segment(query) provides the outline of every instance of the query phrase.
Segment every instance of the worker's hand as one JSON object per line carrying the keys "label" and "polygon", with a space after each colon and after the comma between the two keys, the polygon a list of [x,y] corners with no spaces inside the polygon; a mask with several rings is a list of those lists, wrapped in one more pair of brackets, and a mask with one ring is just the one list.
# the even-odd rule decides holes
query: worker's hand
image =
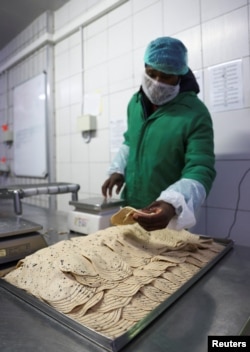
{"label": "worker's hand", "polygon": [[[155,201],[145,208],[141,209],[140,213],[134,213],[133,217],[142,227],[148,231],[151,231],[159,229],[166,228],[171,219],[175,216],[175,208],[170,204],[166,202],[162,201]],[[145,212],[145,215],[142,214],[142,212]]]}
{"label": "worker's hand", "polygon": [[116,194],[120,194],[119,193],[124,183],[124,176],[121,174],[117,173],[113,173],[104,183],[102,186],[102,193],[104,197],[110,196],[111,198],[112,196],[113,187],[116,186]]}

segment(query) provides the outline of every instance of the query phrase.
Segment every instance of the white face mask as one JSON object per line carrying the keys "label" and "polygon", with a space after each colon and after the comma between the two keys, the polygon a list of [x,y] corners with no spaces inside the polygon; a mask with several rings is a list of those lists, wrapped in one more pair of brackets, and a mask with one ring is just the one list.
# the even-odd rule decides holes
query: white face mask
{"label": "white face mask", "polygon": [[154,104],[158,106],[162,105],[174,99],[178,94],[180,89],[180,85],[179,84],[175,85],[166,84],[153,79],[144,72],[142,79],[142,87],[144,92],[150,101]]}

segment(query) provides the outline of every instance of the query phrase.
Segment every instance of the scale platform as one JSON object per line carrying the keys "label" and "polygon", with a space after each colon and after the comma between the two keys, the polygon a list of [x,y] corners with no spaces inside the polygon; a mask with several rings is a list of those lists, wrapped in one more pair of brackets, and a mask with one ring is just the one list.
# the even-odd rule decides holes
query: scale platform
{"label": "scale platform", "polygon": [[46,247],[47,243],[43,237],[38,231],[42,229],[42,226],[32,222],[19,217],[12,216],[0,216],[0,265],[4,264],[14,262],[19,260],[32,253],[33,253],[39,249]]}
{"label": "scale platform", "polygon": [[104,229],[110,226],[110,219],[113,214],[120,210],[120,207],[124,204],[124,200],[111,198],[94,197],[75,201],[70,201],[69,204],[75,206],[75,210],[70,212],[68,216],[68,226],[69,230],[78,233],[87,235],[95,232],[99,230]]}

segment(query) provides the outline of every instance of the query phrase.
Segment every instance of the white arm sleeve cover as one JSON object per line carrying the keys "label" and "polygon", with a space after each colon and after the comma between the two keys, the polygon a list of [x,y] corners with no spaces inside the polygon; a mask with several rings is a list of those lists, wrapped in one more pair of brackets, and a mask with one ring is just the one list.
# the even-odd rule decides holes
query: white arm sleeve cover
{"label": "white arm sleeve cover", "polygon": [[160,197],[156,200],[162,200],[171,204],[175,207],[176,213],[177,214],[169,223],[168,227],[176,230],[187,229],[193,227],[196,223],[195,212],[199,210],[206,197],[206,192],[204,186],[199,182],[195,180],[189,179],[181,179],[173,184],[165,190],[161,192]]}
{"label": "white arm sleeve cover", "polygon": [[124,171],[127,163],[127,160],[129,152],[129,148],[127,145],[123,144],[122,144],[120,148],[114,158],[108,170],[108,175],[110,175],[116,172],[121,174],[124,175]]}

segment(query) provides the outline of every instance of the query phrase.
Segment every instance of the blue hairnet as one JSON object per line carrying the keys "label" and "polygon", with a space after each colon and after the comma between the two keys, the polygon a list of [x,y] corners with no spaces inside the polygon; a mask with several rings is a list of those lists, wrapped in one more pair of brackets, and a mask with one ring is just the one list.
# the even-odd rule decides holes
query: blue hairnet
{"label": "blue hairnet", "polygon": [[188,72],[187,59],[187,50],[183,43],[179,40],[174,38],[168,37],[160,37],[149,43],[144,56],[144,63],[152,67],[156,70],[163,72],[167,74],[179,75],[183,75]]}

